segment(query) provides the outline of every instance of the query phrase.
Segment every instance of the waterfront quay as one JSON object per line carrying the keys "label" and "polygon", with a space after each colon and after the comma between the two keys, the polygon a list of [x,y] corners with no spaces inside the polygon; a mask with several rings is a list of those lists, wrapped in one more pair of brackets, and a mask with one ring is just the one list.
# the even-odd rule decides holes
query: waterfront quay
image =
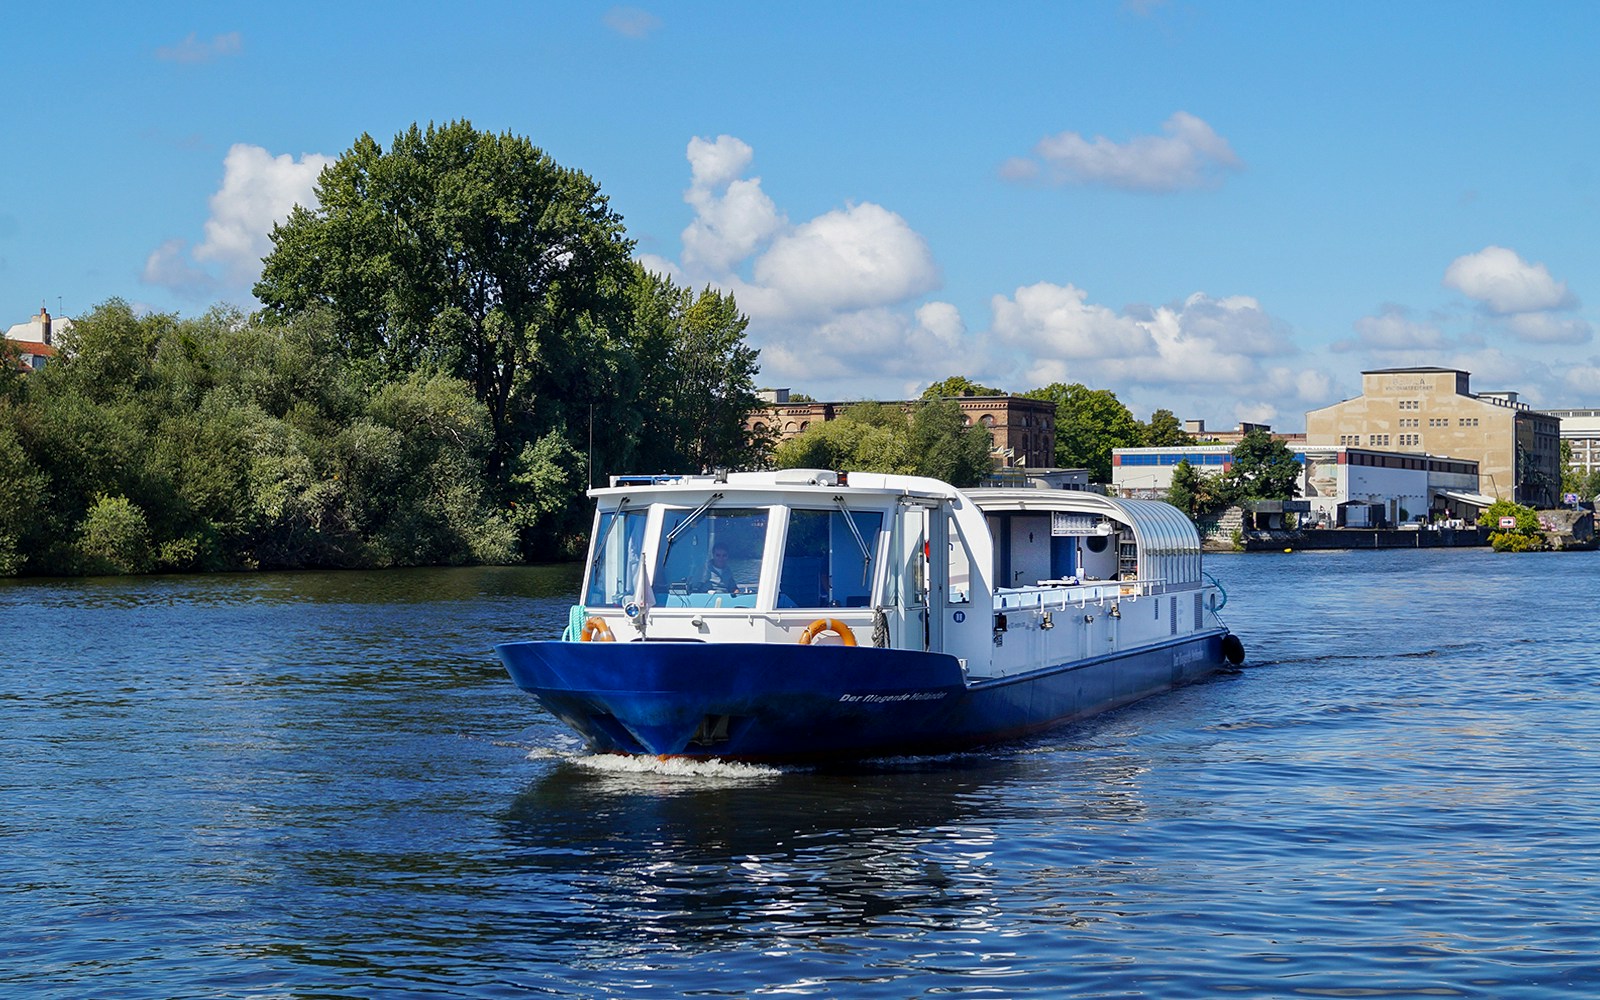
{"label": "waterfront quay", "polygon": [[1475,547],[1489,545],[1489,529],[1476,526],[1457,528],[1424,526],[1415,528],[1319,528],[1298,530],[1256,530],[1240,532],[1239,547],[1246,551],[1281,551],[1288,548],[1307,550],[1330,550]]}

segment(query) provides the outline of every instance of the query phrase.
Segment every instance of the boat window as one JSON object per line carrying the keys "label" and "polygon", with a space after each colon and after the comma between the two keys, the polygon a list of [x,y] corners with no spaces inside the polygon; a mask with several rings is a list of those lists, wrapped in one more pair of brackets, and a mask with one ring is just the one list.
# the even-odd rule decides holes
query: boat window
{"label": "boat window", "polygon": [[949,550],[947,568],[948,576],[947,601],[952,604],[961,604],[970,602],[972,585],[972,562],[965,540],[960,534],[959,527],[954,517],[949,517],[947,534]]}
{"label": "boat window", "polygon": [[769,515],[766,509],[702,507],[696,510],[666,510],[663,522],[663,545],[653,577],[653,590],[657,607],[753,607],[761,574],[762,558]]}
{"label": "boat window", "polygon": [[850,511],[848,521],[844,511],[791,510],[781,569],[778,603],[779,607],[864,607],[870,605],[874,565],[883,518],[882,512]]}
{"label": "boat window", "polygon": [[592,551],[584,600],[589,607],[620,606],[633,598],[636,590],[646,525],[646,510],[602,511]]}

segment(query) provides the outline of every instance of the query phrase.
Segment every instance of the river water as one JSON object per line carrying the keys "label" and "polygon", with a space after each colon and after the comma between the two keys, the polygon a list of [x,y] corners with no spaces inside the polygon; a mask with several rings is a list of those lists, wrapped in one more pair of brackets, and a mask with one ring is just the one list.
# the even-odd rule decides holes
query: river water
{"label": "river water", "polygon": [[504,676],[489,652],[493,642],[559,632],[576,582],[570,567],[2,582],[0,597],[0,994],[35,997],[534,997],[792,995],[822,997],[1589,997],[1600,995],[1600,682],[1595,644],[1600,555],[1413,550],[1209,557],[1207,566],[1231,597],[1223,615],[1249,648],[1247,669],[1019,744],[957,757],[818,770],[665,765],[592,758]]}

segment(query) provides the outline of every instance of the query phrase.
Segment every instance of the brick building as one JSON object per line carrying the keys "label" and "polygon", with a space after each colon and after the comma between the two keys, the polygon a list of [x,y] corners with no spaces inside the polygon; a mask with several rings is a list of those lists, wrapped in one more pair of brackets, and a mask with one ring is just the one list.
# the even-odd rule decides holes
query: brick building
{"label": "brick building", "polygon": [[[968,426],[978,425],[987,429],[992,437],[991,452],[998,467],[1050,468],[1054,465],[1055,443],[1055,406],[1052,402],[1015,396],[964,396],[954,398]],[[767,405],[751,412],[744,422],[747,430],[770,430],[778,442],[794,437],[814,423],[834,420],[851,406],[852,402],[790,402],[788,389],[764,390]],[[915,400],[888,404],[911,408]]]}

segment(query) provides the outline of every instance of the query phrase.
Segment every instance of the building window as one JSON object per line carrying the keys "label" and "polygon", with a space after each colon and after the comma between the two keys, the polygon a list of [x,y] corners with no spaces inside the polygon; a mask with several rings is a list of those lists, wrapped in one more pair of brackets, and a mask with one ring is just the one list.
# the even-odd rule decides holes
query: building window
{"label": "building window", "polygon": [[983,414],[980,419],[981,424],[986,428],[992,429],[995,424],[995,418],[989,414]]}

